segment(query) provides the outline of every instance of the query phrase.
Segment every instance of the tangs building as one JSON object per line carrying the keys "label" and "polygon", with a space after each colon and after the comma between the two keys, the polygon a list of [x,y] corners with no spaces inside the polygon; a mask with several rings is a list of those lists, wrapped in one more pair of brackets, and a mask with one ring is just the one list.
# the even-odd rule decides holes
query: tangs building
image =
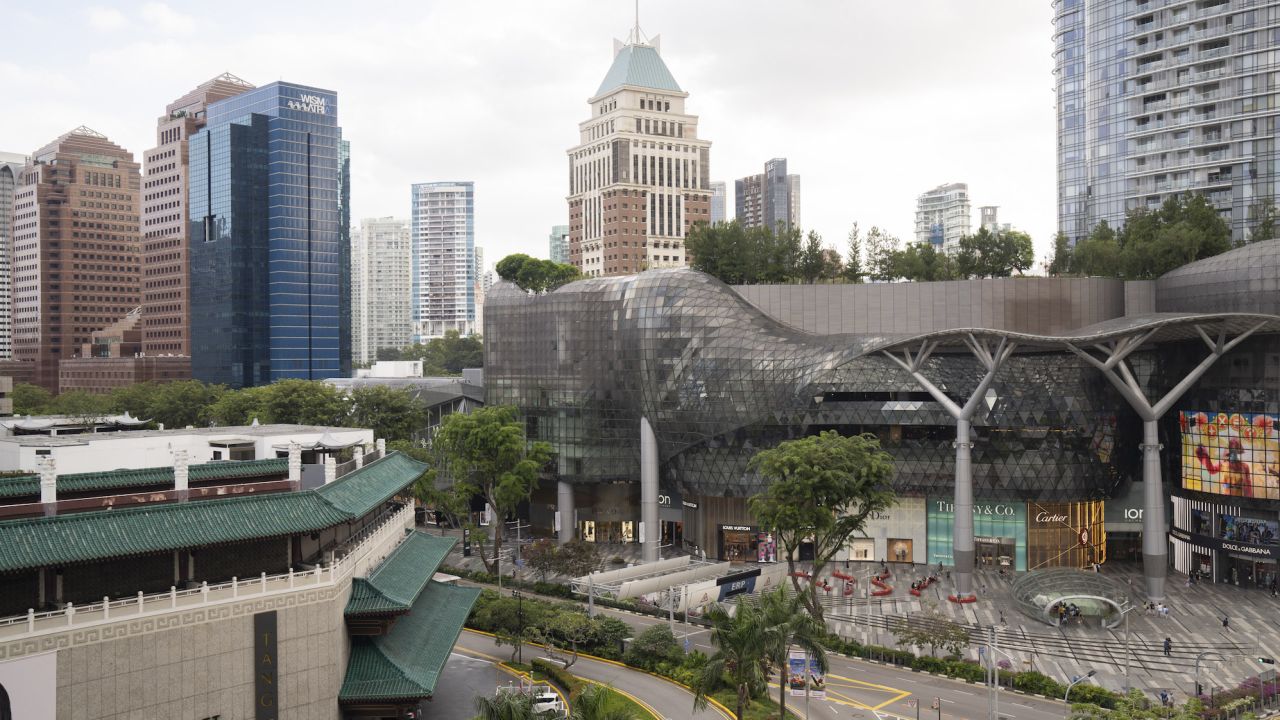
{"label": "tangs building", "polygon": [[[758,449],[825,430],[875,434],[895,460],[894,486],[903,501],[877,518],[847,547],[847,559],[954,565],[957,422],[903,363],[918,359],[916,370],[956,405],[976,397],[972,423],[973,563],[1019,570],[1142,558],[1144,421],[1095,363],[1125,348],[1124,371],[1154,404],[1230,338],[1245,338],[1220,355],[1158,420],[1162,513],[1169,521],[1159,533],[1169,564],[1179,572],[1198,570],[1216,579],[1266,585],[1276,574],[1280,487],[1280,317],[1280,255],[1280,241],[1268,241],[1185,266],[1153,282],[1090,278],[1011,278],[955,282],[731,287],[692,270],[656,270],[630,276],[582,280],[539,297],[505,282],[493,287],[486,304],[486,402],[518,406],[531,438],[551,442],[557,454],[554,472],[530,504],[533,525],[594,542],[641,542],[643,514],[650,505],[644,541],[716,558],[747,562],[776,561],[780,555],[768,528],[755,527],[745,500],[763,487],[746,463]],[[1005,342],[1017,344],[984,390],[982,352],[965,347],[971,339],[992,355]],[[653,452],[657,497],[643,497],[640,469],[644,452]],[[1096,356],[1089,361],[1068,345]]]}

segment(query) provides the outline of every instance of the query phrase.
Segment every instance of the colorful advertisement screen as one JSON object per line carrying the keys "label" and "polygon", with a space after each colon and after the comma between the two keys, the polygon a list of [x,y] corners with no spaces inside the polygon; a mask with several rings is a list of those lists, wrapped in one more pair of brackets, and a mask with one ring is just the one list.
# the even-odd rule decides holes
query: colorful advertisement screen
{"label": "colorful advertisement screen", "polygon": [[1179,414],[1182,437],[1182,476],[1184,489],[1240,497],[1266,499],[1280,499],[1280,436],[1277,432],[1278,417],[1274,415],[1242,413],[1211,413],[1188,411]]}

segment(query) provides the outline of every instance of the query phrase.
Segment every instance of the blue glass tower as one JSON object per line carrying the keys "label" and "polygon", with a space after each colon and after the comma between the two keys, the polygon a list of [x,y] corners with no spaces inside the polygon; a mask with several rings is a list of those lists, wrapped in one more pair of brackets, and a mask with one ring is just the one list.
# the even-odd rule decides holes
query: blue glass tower
{"label": "blue glass tower", "polygon": [[334,92],[279,81],[211,105],[207,126],[190,139],[191,332],[193,377],[241,388],[288,378],[319,379],[350,374],[350,337],[342,318],[349,318],[349,252],[349,175],[348,154],[337,121],[337,100]]}

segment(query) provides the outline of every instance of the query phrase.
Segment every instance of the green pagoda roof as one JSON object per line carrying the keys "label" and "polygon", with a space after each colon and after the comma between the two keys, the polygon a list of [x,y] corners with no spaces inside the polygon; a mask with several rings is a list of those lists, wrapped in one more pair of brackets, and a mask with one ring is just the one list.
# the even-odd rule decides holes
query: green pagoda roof
{"label": "green pagoda roof", "polygon": [[69,564],[313,532],[362,517],[386,502],[390,497],[415,482],[427,466],[397,452],[382,458],[319,489],[137,506],[53,516],[0,521],[0,572]]}
{"label": "green pagoda roof", "polygon": [[614,61],[594,97],[603,95],[625,85],[675,92],[683,92],[662,59],[657,49],[651,45],[631,44],[623,47],[615,56]]}
{"label": "green pagoda roof", "polygon": [[409,611],[444,559],[457,542],[456,538],[433,536],[421,531],[414,531],[366,578],[355,578],[352,593],[345,610],[346,616],[363,615],[401,614]]}
{"label": "green pagoda roof", "polygon": [[338,699],[343,703],[363,703],[393,700],[413,700],[432,697],[440,675],[473,605],[481,592],[479,588],[460,587],[432,581],[428,583],[406,615],[398,619],[388,635],[372,638],[353,638],[347,671]]}
{"label": "green pagoda roof", "polygon": [[[161,486],[172,487],[174,483],[174,470],[172,466],[59,475],[57,481],[59,493],[71,493],[92,492],[125,488]],[[194,482],[287,474],[287,458],[272,458],[263,460],[224,462],[213,462],[190,465],[188,472],[189,482]],[[0,478],[0,498],[8,498],[40,495],[39,475],[26,475]]]}

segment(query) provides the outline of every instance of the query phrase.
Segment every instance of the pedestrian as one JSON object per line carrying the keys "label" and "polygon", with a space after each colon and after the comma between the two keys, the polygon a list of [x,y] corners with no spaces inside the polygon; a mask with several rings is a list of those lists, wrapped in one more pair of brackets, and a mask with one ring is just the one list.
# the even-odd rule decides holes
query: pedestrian
{"label": "pedestrian", "polygon": [[1229,617],[1224,615],[1223,619],[1222,620],[1222,627],[1225,629],[1229,629]]}
{"label": "pedestrian", "polygon": [[1170,637],[1166,637],[1163,644],[1163,652],[1166,657],[1171,657],[1172,642]]}

